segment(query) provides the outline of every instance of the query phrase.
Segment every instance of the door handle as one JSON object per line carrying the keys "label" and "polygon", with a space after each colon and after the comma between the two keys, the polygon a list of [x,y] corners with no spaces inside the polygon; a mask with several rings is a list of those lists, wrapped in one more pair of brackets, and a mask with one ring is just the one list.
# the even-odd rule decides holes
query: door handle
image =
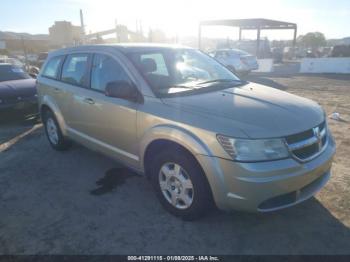
{"label": "door handle", "polygon": [[58,88],[54,88],[54,92],[57,93],[61,92],[62,91]]}
{"label": "door handle", "polygon": [[94,104],[95,103],[93,99],[91,98],[85,98],[83,101],[86,103],[90,104]]}

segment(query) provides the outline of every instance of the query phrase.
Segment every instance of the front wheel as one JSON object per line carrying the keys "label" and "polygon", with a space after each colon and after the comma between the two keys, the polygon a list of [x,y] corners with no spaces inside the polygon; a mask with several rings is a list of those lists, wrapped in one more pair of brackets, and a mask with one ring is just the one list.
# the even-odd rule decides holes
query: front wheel
{"label": "front wheel", "polygon": [[185,220],[194,220],[201,217],[213,207],[210,187],[204,173],[199,165],[192,155],[183,150],[169,151],[160,152],[154,159],[151,169],[152,183],[156,191],[157,196],[165,209],[174,215],[182,218]]}

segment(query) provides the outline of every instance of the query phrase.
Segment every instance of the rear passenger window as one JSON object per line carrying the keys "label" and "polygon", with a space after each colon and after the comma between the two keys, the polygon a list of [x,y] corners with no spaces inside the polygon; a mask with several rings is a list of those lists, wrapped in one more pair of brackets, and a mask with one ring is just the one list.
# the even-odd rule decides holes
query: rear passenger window
{"label": "rear passenger window", "polygon": [[89,55],[87,54],[75,54],[73,55],[69,55],[66,59],[63,66],[61,80],[64,82],[75,85],[80,86],[87,87],[88,85],[88,61]]}
{"label": "rear passenger window", "polygon": [[91,74],[91,88],[99,91],[104,92],[106,87],[108,83],[119,81],[125,81],[130,82],[129,78],[127,74],[121,66],[116,60],[109,56],[100,54],[95,54],[93,60]]}
{"label": "rear passenger window", "polygon": [[58,75],[60,66],[63,59],[63,57],[62,56],[58,56],[50,59],[46,65],[43,71],[42,76],[55,79],[58,79]]}

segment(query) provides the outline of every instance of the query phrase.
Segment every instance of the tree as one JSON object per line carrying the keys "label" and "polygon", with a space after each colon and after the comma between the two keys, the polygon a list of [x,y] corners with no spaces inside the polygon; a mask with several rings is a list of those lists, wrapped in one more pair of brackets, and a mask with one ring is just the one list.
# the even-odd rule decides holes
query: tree
{"label": "tree", "polygon": [[299,36],[298,39],[298,43],[302,46],[306,48],[310,48],[315,49],[319,47],[327,45],[326,44],[326,39],[323,33],[317,32],[310,32],[305,35]]}

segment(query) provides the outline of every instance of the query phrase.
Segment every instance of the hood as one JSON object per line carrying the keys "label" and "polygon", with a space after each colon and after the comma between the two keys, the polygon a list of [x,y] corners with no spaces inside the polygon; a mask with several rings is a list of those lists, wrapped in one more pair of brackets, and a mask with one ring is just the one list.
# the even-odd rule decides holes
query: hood
{"label": "hood", "polygon": [[21,96],[22,97],[28,97],[32,96],[36,94],[36,80],[34,79],[22,79],[20,80],[16,80],[0,82],[0,97],[5,98],[9,98]]}
{"label": "hood", "polygon": [[[239,129],[250,138],[263,138],[282,137],[307,130],[321,123],[324,119],[324,114],[322,109],[316,102],[276,89],[253,83],[250,83],[244,86],[232,88],[200,94],[163,99],[164,104],[189,111],[213,116],[211,125],[215,127],[215,117],[222,119],[223,118],[232,125],[232,129]],[[223,132],[224,135],[233,136],[226,128]],[[216,132],[222,132],[219,125]]]}

